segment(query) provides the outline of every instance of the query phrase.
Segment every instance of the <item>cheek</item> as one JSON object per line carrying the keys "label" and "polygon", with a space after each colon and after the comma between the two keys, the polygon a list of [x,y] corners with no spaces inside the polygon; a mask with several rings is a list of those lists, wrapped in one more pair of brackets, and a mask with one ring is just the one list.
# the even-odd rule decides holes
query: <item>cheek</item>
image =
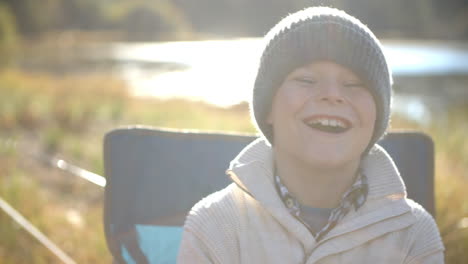
{"label": "cheek", "polygon": [[296,89],[295,87],[285,87],[284,89],[278,90],[277,97],[278,105],[282,105],[282,110],[287,110],[288,112],[292,112],[297,111],[303,106],[307,99],[307,94],[302,91],[304,90],[300,89]]}
{"label": "cheek", "polygon": [[348,93],[348,98],[352,106],[358,115],[362,126],[367,127],[372,126],[373,129],[376,119],[376,107],[375,103],[374,98],[371,93],[367,90],[362,89],[349,94]]}
{"label": "cheek", "polygon": [[271,110],[267,118],[267,123],[271,125],[276,122],[284,122],[289,117],[299,110],[304,101],[303,96],[301,96],[297,93],[292,92],[291,89],[280,88],[277,92],[273,99]]}
{"label": "cheek", "polygon": [[361,99],[360,105],[360,109],[362,120],[365,126],[369,126],[371,127],[373,132],[374,125],[376,121],[376,106],[372,96],[370,95],[369,95]]}

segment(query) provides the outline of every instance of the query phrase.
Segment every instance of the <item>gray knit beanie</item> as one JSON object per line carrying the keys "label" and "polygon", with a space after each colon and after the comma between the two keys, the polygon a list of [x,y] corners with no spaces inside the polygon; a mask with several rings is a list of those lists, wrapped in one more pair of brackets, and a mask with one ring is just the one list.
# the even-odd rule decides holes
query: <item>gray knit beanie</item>
{"label": "gray knit beanie", "polygon": [[349,68],[366,83],[374,99],[376,106],[376,121],[372,138],[367,148],[366,152],[384,135],[389,123],[390,113],[392,77],[384,56],[380,42],[368,28],[357,19],[340,10],[327,7],[311,7],[290,15],[283,19],[266,34],[265,39],[266,43],[261,58],[253,90],[253,96],[250,107],[253,120],[260,131],[270,144],[273,143],[273,129],[267,122],[267,117],[271,109],[272,101],[277,89],[289,73],[298,68],[318,60],[330,60]]}

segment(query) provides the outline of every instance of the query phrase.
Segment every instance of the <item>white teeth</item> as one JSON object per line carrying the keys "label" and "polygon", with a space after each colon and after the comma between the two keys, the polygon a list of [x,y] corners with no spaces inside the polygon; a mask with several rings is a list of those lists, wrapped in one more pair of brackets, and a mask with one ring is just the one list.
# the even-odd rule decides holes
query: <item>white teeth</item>
{"label": "white teeth", "polygon": [[319,124],[323,126],[327,126],[338,127],[346,128],[346,126],[344,122],[340,120],[335,119],[321,118],[317,118],[319,119],[315,119],[309,123],[315,125]]}

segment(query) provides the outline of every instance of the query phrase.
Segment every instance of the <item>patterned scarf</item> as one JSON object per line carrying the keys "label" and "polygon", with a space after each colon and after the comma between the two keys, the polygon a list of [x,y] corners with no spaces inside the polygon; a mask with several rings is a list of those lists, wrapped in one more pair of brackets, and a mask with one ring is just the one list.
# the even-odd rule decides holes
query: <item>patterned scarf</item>
{"label": "patterned scarf", "polygon": [[[327,224],[318,232],[314,236],[317,241],[321,240],[330,230],[334,228],[339,221],[347,214],[353,206],[356,211],[363,205],[367,198],[368,190],[367,178],[364,174],[360,172],[353,185],[343,194],[338,207],[334,208],[329,216]],[[290,213],[304,223],[309,230],[312,230],[301,217],[301,206],[297,199],[291,195],[287,188],[281,181],[279,176],[275,174],[275,185],[280,196],[283,202],[288,209]]]}

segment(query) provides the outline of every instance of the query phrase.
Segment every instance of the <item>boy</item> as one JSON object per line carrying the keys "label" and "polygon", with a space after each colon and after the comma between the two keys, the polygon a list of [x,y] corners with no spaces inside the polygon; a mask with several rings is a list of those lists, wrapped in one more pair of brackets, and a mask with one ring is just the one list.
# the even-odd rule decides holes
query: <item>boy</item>
{"label": "boy", "polygon": [[443,246],[434,220],[421,206],[406,198],[405,187],[392,160],[382,148],[375,144],[384,134],[389,123],[392,79],[379,42],[370,30],[358,20],[339,10],[323,7],[313,7],[293,14],[280,21],[265,37],[266,41],[253,91],[251,110],[254,121],[263,136],[245,148],[232,162],[227,172],[234,183],[222,190],[207,197],[194,206],[187,218],[178,261],[182,263],[443,263]]}

